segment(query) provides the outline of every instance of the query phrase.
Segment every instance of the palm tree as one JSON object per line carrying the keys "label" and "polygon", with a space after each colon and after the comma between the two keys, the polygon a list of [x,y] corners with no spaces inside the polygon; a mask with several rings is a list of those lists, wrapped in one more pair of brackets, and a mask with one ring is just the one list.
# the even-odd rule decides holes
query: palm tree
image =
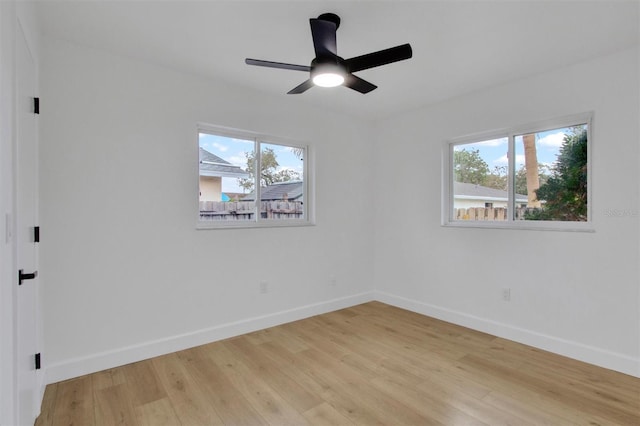
{"label": "palm tree", "polygon": [[540,208],[542,203],[537,198],[536,191],[540,188],[539,177],[537,155],[535,140],[536,138],[534,133],[531,134],[523,135],[523,140],[525,156],[526,183],[527,187],[527,199],[528,197],[527,207]]}

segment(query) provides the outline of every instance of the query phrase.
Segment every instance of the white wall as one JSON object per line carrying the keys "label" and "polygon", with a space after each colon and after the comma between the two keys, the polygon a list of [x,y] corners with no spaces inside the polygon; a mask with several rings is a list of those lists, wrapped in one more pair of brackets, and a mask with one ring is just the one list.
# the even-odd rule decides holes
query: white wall
{"label": "white wall", "polygon": [[[369,129],[357,120],[306,106],[296,97],[270,97],[236,87],[49,39],[43,47],[41,118],[41,278],[45,293],[45,339],[48,382],[55,381],[281,322],[371,299],[372,217],[369,207],[373,191]],[[198,208],[198,122],[261,132],[308,142],[316,157],[316,227],[220,230],[195,230]],[[259,281],[269,281],[269,294],[259,294]],[[332,287],[330,277],[335,275],[338,284]]]}
{"label": "white wall", "polygon": [[[464,96],[381,123],[375,154],[378,171],[391,158],[402,160],[403,166],[394,173],[375,176],[379,194],[394,193],[397,200],[402,200],[404,217],[398,222],[396,203],[380,204],[375,220],[374,282],[378,298],[417,311],[639,376],[640,372],[639,240],[639,177],[638,168],[639,114],[638,51],[625,52]],[[593,222],[596,233],[586,233],[446,228],[440,227],[441,147],[443,141],[460,136],[579,113],[594,111],[592,149],[593,181]],[[500,300],[502,287],[511,287],[511,303]],[[609,208],[628,213],[621,217],[607,216]],[[539,274],[527,274],[531,264]]]}

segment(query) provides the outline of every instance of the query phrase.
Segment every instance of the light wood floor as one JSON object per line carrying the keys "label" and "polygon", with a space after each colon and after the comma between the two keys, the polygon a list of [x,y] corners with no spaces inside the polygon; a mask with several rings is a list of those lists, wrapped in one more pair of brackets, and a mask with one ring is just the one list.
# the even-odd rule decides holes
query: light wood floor
{"label": "light wood floor", "polygon": [[640,379],[603,369],[379,303],[373,302],[362,305],[47,386],[42,413],[35,425],[218,425],[317,425],[404,425],[477,425],[640,425]]}

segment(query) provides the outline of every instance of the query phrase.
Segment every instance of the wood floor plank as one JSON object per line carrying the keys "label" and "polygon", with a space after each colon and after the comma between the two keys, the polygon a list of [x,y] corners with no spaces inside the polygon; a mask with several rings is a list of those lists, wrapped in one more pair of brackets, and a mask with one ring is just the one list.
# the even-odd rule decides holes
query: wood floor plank
{"label": "wood floor plank", "polygon": [[150,403],[167,397],[166,391],[158,380],[156,373],[151,362],[147,361],[142,361],[123,366],[122,370],[126,377],[126,384],[129,390],[130,397],[132,398],[134,406],[138,406]]}
{"label": "wood floor plank", "polygon": [[[242,338],[232,339],[228,341],[229,345],[233,346],[235,350],[234,353],[247,367],[251,369],[251,374],[261,376],[272,388],[295,408],[300,412],[303,413],[314,407],[321,405],[323,401],[320,397],[304,388],[298,381],[292,378],[287,374],[283,374],[283,369],[266,355],[263,345],[256,345],[250,344],[246,339]],[[271,343],[280,347],[284,350],[290,350],[281,344],[281,338]]]}
{"label": "wood floor plank", "polygon": [[57,395],[55,404],[52,424],[55,426],[91,426],[95,424],[93,395],[92,390],[92,378],[90,375],[58,383]]}
{"label": "wood floor plank", "polygon": [[490,385],[479,380],[475,377],[461,373],[454,365],[448,366],[442,368],[430,369],[423,379],[422,383],[427,382],[442,386],[454,387],[459,394],[469,396],[478,399],[482,399],[492,391]]}
{"label": "wood floor plank", "polygon": [[[640,388],[636,380],[629,380],[631,376],[603,369],[592,369],[589,365],[554,354],[531,348],[538,356],[525,358],[520,355],[523,348],[519,347],[517,351],[511,350],[506,353],[523,360],[520,367],[543,380],[552,381],[573,391],[582,393],[598,400],[606,400],[611,406],[623,411],[640,412]],[[504,365],[507,361],[501,358],[500,362]]]}
{"label": "wood floor plank", "polygon": [[274,341],[285,348],[293,353],[297,353],[309,349],[309,346],[302,340],[290,334],[285,332],[283,327],[273,328],[274,332],[272,341]]}
{"label": "wood floor plank", "polygon": [[41,414],[35,426],[72,425],[169,425],[182,426],[219,425],[335,425],[563,425],[640,425],[640,379],[601,368],[377,302],[371,302],[167,355],[47,386]]}
{"label": "wood floor plank", "polygon": [[325,394],[331,390],[331,384],[326,381],[322,376],[319,376],[315,369],[311,366],[298,354],[293,354],[280,346],[270,343],[261,345],[262,353],[272,362],[279,367],[282,374],[286,375],[291,379],[295,381],[304,389],[311,394],[316,395],[319,399],[328,401]]}
{"label": "wood floor plank", "polygon": [[424,397],[436,401],[444,399],[448,405],[465,414],[485,424],[494,426],[503,425],[535,426],[535,423],[526,420],[526,417],[519,417],[515,413],[502,410],[494,406],[488,406],[484,400],[472,396],[457,384],[452,382],[433,380],[428,380],[415,387]]}
{"label": "wood floor plank", "polygon": [[127,384],[120,384],[93,390],[94,397],[96,426],[109,426],[113,425],[126,426],[130,426],[138,424],[135,410],[128,392]]}
{"label": "wood floor plank", "polygon": [[562,373],[549,368],[540,368],[540,366],[525,362],[522,366],[523,370],[528,372],[528,376],[533,377],[538,381],[539,386],[548,387],[548,382],[553,382],[563,394],[568,393],[577,397],[582,400],[591,401],[589,405],[594,407],[594,411],[600,413],[605,409],[604,405],[618,413],[624,413],[628,414],[634,418],[640,413],[640,392],[635,395],[631,393],[616,389],[601,383],[595,384],[583,379],[568,377]]}
{"label": "wood floor plank", "polygon": [[324,426],[347,425],[353,425],[354,423],[340,413],[333,407],[329,404],[324,402],[304,412],[303,414],[310,424],[316,426]]}
{"label": "wood floor plank", "polygon": [[250,333],[244,335],[245,338],[250,341],[254,344],[259,344],[269,342],[274,338],[272,337],[275,332],[273,328],[266,329],[257,331]]}
{"label": "wood floor plank", "polygon": [[[317,375],[321,375],[331,384],[330,389],[338,389],[343,393],[348,394],[357,407],[362,407],[363,411],[373,414],[378,421],[384,424],[406,425],[425,424],[431,424],[430,419],[421,413],[411,409],[405,405],[401,396],[394,397],[375,388],[367,377],[361,375],[351,367],[343,363],[338,359],[327,357],[320,353],[313,351],[308,351],[302,354],[311,366],[315,368]],[[341,402],[336,398],[332,401],[335,406]],[[352,414],[353,409],[347,409],[348,414]]]}
{"label": "wood floor plank", "polygon": [[236,388],[222,371],[208,355],[207,349],[211,345],[207,345],[180,352],[176,354],[182,361],[191,378],[221,418],[224,424],[233,425],[266,425],[267,423]]}
{"label": "wood floor plank", "polygon": [[401,383],[389,378],[372,380],[372,385],[382,392],[402,400],[407,407],[411,410],[420,413],[425,419],[421,424],[456,425],[479,426],[486,426],[487,424],[478,419],[471,416],[453,406],[447,401],[440,398],[433,398],[426,393],[421,391],[419,387],[406,387]]}
{"label": "wood floor plank", "polygon": [[500,366],[474,356],[470,356],[461,361],[461,367],[481,378],[492,381],[490,387],[508,395],[515,395],[522,400],[526,400],[528,404],[553,415],[557,418],[559,423],[570,422],[579,424],[604,425],[608,424],[615,425],[629,425],[640,424],[640,413],[634,416],[628,416],[628,420],[620,422],[621,413],[615,413],[606,404],[606,400],[599,401],[606,409],[601,413],[596,411],[593,407],[589,407],[589,400],[568,393],[556,383],[551,381],[545,384],[533,377],[528,377],[526,372],[513,369],[506,370]]}
{"label": "wood floor plank", "polygon": [[[315,393],[333,407],[342,415],[354,423],[362,425],[376,425],[385,423],[376,414],[375,410],[371,410],[357,401],[356,395],[346,392],[341,381],[337,380],[332,374],[328,374],[325,370],[309,363],[305,358],[301,357],[302,353],[294,355],[287,351],[273,344],[265,344],[264,349],[266,354],[275,362],[279,363],[283,372],[296,380],[309,391]],[[314,351],[311,348],[308,352]]]}
{"label": "wood floor plank", "polygon": [[579,381],[586,384],[590,384],[599,389],[616,394],[617,397],[623,398],[630,396],[634,399],[640,401],[640,391],[637,378],[614,371],[601,368],[594,368],[589,364],[546,351],[496,337],[488,351],[501,353],[502,359],[493,353],[496,359],[500,359],[501,363],[513,362],[514,358],[527,363],[526,369],[535,369],[541,372],[547,371],[555,377],[561,377],[565,380]]}
{"label": "wood floor plank", "polygon": [[180,422],[184,425],[223,425],[224,423],[213,407],[194,383],[186,369],[176,354],[171,354],[155,358],[151,361],[159,379],[167,393],[169,399]]}
{"label": "wood floor plank", "polygon": [[123,371],[124,369],[121,367],[117,368],[111,369],[95,373],[92,376],[92,385],[94,391],[125,383],[126,381],[126,377]]}
{"label": "wood floor plank", "polygon": [[181,422],[179,421],[171,403],[168,398],[162,398],[136,407],[136,412],[138,420],[138,424],[141,426],[182,426]]}
{"label": "wood floor plank", "polygon": [[[526,419],[531,423],[538,426],[556,426],[559,422],[559,418],[555,415],[539,408],[532,404],[526,402],[521,398],[517,396],[507,395],[493,390],[491,393],[481,398],[488,406],[488,408],[495,407],[502,411],[510,413],[519,418]],[[579,424],[564,418],[561,425],[566,426],[573,426]]]}
{"label": "wood floor plank", "polygon": [[640,414],[627,405],[619,404],[619,400],[612,401],[575,388],[572,383],[568,384],[558,380],[551,381],[549,377],[543,377],[529,370],[523,370],[509,369],[503,365],[496,364],[474,355],[465,356],[465,362],[471,362],[486,369],[493,371],[498,375],[508,374],[511,381],[539,392],[543,392],[554,396],[557,400],[591,415],[599,417],[604,416],[622,424],[632,424],[640,422]]}
{"label": "wood floor plank", "polygon": [[207,352],[209,355],[228,378],[232,384],[249,402],[252,406],[269,424],[290,425],[307,425],[306,419],[285,400],[263,379],[262,375],[256,375],[239,359],[229,347],[228,343],[224,343]]}
{"label": "wood floor plank", "polygon": [[[303,329],[299,330],[299,337],[316,351],[320,351],[332,358],[337,359],[359,371],[361,375],[371,378],[378,376],[379,362],[385,357],[374,351],[358,351],[353,349],[356,343],[360,338],[360,336],[344,335],[344,333],[333,333],[325,327],[321,327],[308,331]],[[308,353],[310,351],[305,351],[300,354]]]}
{"label": "wood floor plank", "polygon": [[54,383],[46,387],[46,390],[44,395],[41,409],[41,413],[36,420],[35,426],[51,426],[53,423],[53,418],[54,410],[56,405],[56,401],[58,388],[58,384]]}

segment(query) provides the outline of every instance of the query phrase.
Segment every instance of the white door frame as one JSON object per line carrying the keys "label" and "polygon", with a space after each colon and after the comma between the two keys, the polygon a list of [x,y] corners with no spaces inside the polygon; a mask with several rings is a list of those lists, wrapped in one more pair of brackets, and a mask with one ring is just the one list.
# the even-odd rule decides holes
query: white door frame
{"label": "white door frame", "polygon": [[37,69],[36,60],[20,19],[18,19],[15,31],[15,75],[16,105],[15,152],[15,225],[16,262],[18,270],[24,274],[25,281],[19,280],[16,301],[15,325],[16,333],[16,352],[18,424],[32,425],[40,411],[39,387],[35,359],[40,347],[38,336],[41,328],[38,323],[39,312],[38,299],[38,245],[34,239],[34,229],[38,221],[38,170],[37,116],[35,108]]}
{"label": "white door frame", "polygon": [[[17,425],[18,421],[17,313],[18,278],[16,225],[17,177],[16,155],[17,113],[16,88],[17,78],[16,47],[18,32],[24,28],[24,36],[34,62],[34,92],[37,93],[38,80],[37,59],[37,36],[38,32],[33,5],[10,0],[0,2],[0,425]],[[36,378],[35,411],[39,411],[44,391],[44,381],[43,374],[39,373]],[[42,324],[40,302],[37,300],[36,311],[38,328]],[[37,346],[41,346],[42,336],[37,335]],[[35,135],[37,152],[37,136],[38,132],[36,123]],[[36,195],[36,216],[38,198]],[[36,166],[38,160],[34,158]]]}
{"label": "white door frame", "polygon": [[0,256],[0,424],[13,424],[17,423],[16,412],[16,386],[14,340],[14,324],[15,292],[13,282],[15,275],[15,245],[13,237],[14,231],[14,173],[13,169],[14,119],[15,104],[14,99],[14,63],[13,59],[14,29],[16,18],[15,4],[8,2],[0,2],[0,193],[1,243]]}

